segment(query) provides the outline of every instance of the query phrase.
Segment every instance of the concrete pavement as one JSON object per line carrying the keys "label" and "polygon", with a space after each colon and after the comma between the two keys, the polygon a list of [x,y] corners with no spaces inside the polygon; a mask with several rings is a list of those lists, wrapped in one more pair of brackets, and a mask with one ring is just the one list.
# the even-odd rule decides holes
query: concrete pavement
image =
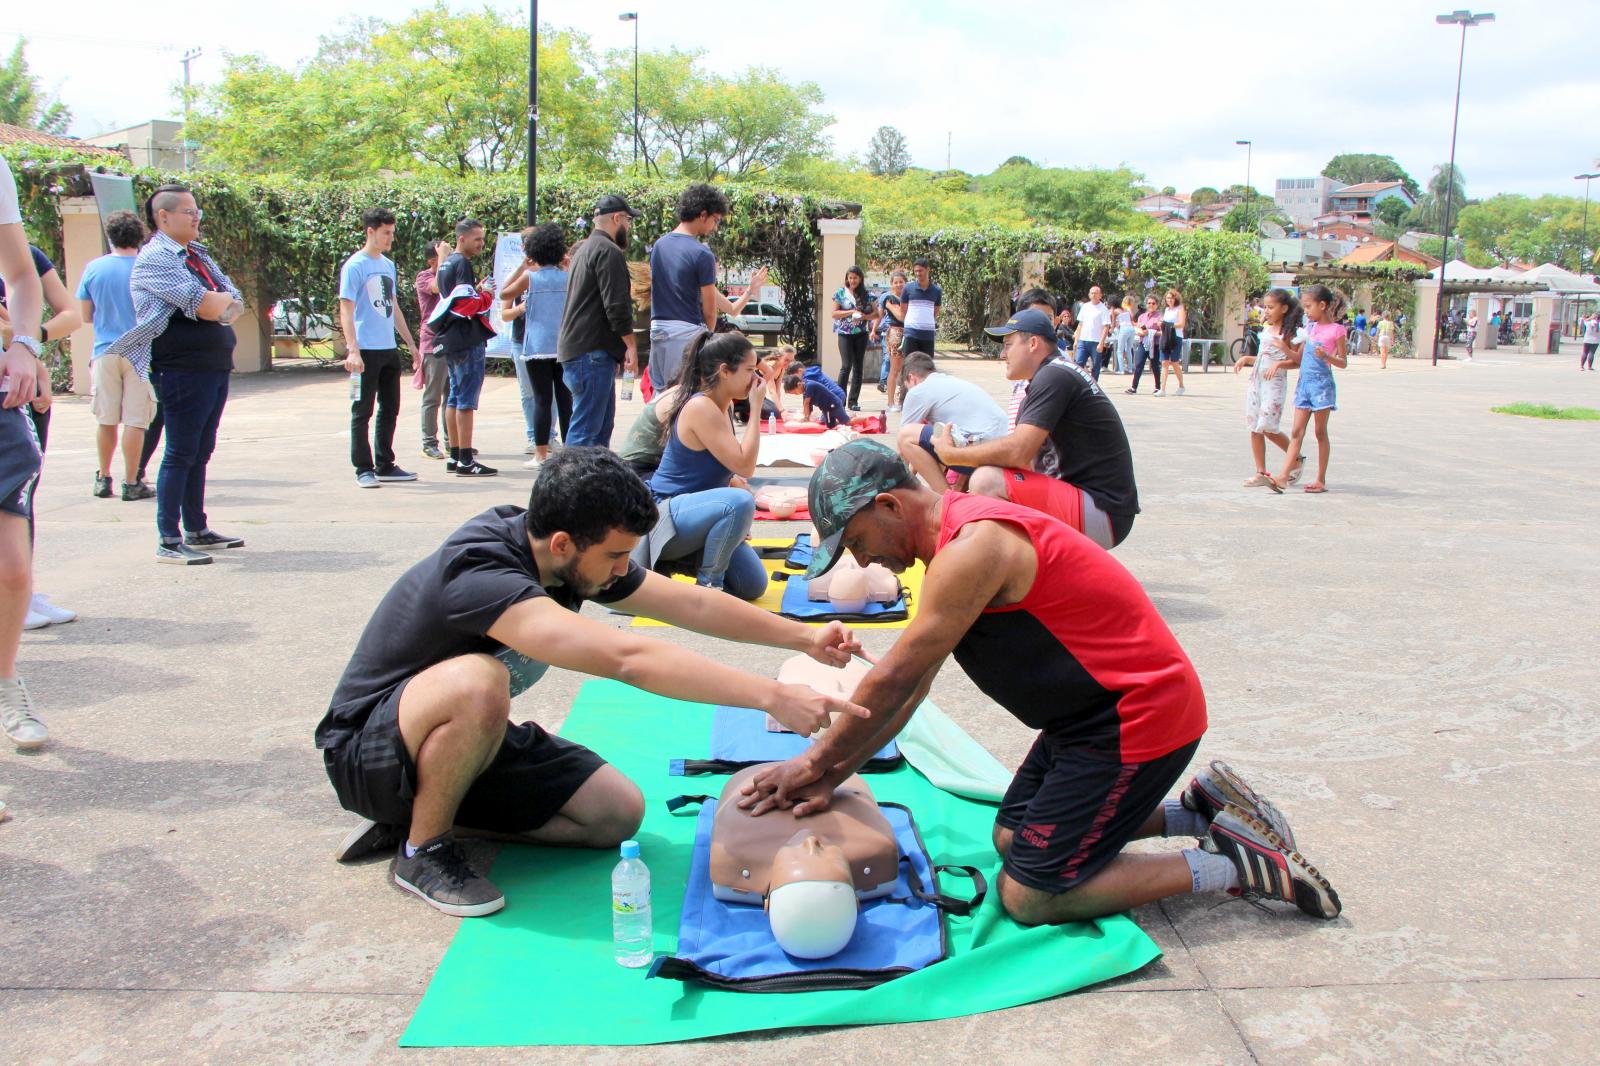
{"label": "concrete pavement", "polygon": [[[310,736],[357,634],[392,579],[469,515],[527,495],[515,381],[490,379],[478,439],[501,478],[460,482],[417,454],[416,393],[405,390],[399,454],[424,480],[361,492],[348,461],[347,378],[304,368],[235,380],[210,487],[211,524],[249,542],[204,568],[155,565],[153,504],[91,499],[92,429],[86,401],[59,403],[39,503],[37,586],[83,618],[24,635],[20,662],[54,742],[35,756],[0,748],[0,794],[14,817],[0,827],[0,1062],[384,1061],[447,1062],[943,1062],[1003,1052],[1009,1062],[1593,1062],[1600,1039],[1600,979],[1587,905],[1586,845],[1598,835],[1594,620],[1600,426],[1491,415],[1489,406],[1517,400],[1600,406],[1600,374],[1579,374],[1571,358],[1494,353],[1472,365],[1362,359],[1340,375],[1328,495],[1251,491],[1239,377],[1191,373],[1186,397],[1124,396],[1125,377],[1105,378],[1133,439],[1144,514],[1116,556],[1141,579],[1198,666],[1213,718],[1201,758],[1227,757],[1289,813],[1305,852],[1334,883],[1347,908],[1332,924],[1197,897],[1172,900],[1134,915],[1167,954],[1142,972],[1088,992],[998,1013],[926,1024],[762,1035],[664,1047],[402,1052],[395,1043],[458,924],[384,884],[384,864],[338,867],[330,853],[351,820],[336,804]],[[1023,757],[1030,733],[982,697],[952,663],[935,685],[937,702],[1011,766]],[[581,678],[554,671],[512,713],[558,727]],[[998,363],[941,361],[1003,398]],[[717,646],[722,660],[771,671],[782,653]],[[712,642],[676,631],[657,631],[702,651]],[[866,642],[880,652],[895,634],[876,632]]]}

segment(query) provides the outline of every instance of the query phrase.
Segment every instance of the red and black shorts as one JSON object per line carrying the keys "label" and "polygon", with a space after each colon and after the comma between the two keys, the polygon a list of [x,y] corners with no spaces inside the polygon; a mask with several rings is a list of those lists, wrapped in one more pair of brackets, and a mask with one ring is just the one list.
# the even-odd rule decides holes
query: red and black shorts
{"label": "red and black shorts", "polygon": [[1010,880],[1053,895],[1075,888],[1101,871],[1131,840],[1182,777],[1200,743],[1198,739],[1156,759],[1138,763],[1123,763],[1041,732],[1006,793],[995,822],[1014,833],[1003,867]]}

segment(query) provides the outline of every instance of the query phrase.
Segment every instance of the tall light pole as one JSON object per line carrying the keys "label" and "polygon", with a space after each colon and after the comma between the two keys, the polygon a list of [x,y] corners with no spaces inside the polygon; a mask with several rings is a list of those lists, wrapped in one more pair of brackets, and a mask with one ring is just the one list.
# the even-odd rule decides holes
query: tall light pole
{"label": "tall light pole", "polygon": [[1247,150],[1247,174],[1243,197],[1246,206],[1250,205],[1251,181],[1251,167],[1253,152],[1253,142],[1247,139],[1235,140],[1236,146],[1245,146]]}
{"label": "tall light pole", "polygon": [[535,225],[536,219],[538,93],[537,86],[537,63],[538,40],[537,0],[530,0],[530,35],[527,121],[528,125],[527,172],[527,195],[526,218],[529,226]]}
{"label": "tall light pole", "polygon": [[1585,184],[1582,237],[1578,253],[1578,268],[1576,273],[1582,275],[1587,247],[1587,218],[1590,188],[1589,183],[1592,179],[1600,178],[1600,173],[1586,173],[1575,176],[1574,180],[1583,180]]}
{"label": "tall light pole", "polygon": [[[190,145],[192,140],[189,129],[191,102],[191,89],[190,64],[202,55],[201,48],[192,48],[183,53],[181,60],[183,71],[184,138],[182,152],[183,169],[187,173],[191,166],[191,156]],[[155,166],[153,155],[150,164]]]}
{"label": "tall light pole", "polygon": [[642,142],[640,122],[639,91],[638,59],[639,55],[639,16],[637,12],[625,12],[618,16],[620,21],[632,22],[634,31],[633,71],[634,119],[633,123],[634,143],[634,164],[637,169]]}
{"label": "tall light pole", "polygon": [[1444,292],[1444,284],[1449,257],[1454,185],[1456,181],[1455,162],[1466,32],[1467,28],[1495,21],[1493,13],[1475,13],[1462,9],[1436,16],[1436,23],[1443,25],[1460,25],[1461,39],[1458,57],[1458,74],[1452,128],[1451,147],[1447,175],[1447,193],[1443,224],[1443,243],[1439,276],[1439,292],[1436,310],[1436,329],[1432,357],[1432,365],[1437,365],[1440,347],[1445,342],[1444,323],[1447,304]]}

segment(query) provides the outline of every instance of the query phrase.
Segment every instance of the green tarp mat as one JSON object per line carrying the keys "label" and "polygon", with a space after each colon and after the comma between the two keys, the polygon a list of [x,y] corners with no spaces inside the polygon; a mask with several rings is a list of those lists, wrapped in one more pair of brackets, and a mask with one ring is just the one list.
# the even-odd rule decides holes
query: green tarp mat
{"label": "green tarp mat", "polygon": [[[620,967],[612,959],[609,876],[618,858],[610,852],[507,845],[489,874],[508,899],[505,909],[490,917],[464,920],[402,1038],[401,1046],[637,1045],[792,1027],[919,1021],[968,1015],[1036,1001],[1130,973],[1160,956],[1157,946],[1126,916],[1057,927],[1024,928],[1003,915],[994,890],[975,916],[948,919],[951,956],[939,964],[868,990],[761,995],[710,990]],[[712,707],[660,698],[614,681],[592,681],[583,686],[561,733],[596,750],[642,787],[648,808],[638,839],[652,876],[655,948],[659,954],[673,952],[695,829],[695,818],[667,813],[664,800],[685,792],[718,794],[725,778],[670,778],[667,760],[707,751]],[[871,779],[877,798],[909,806],[935,862],[979,866],[992,880],[1000,865],[990,842],[995,806],[941,792],[910,767]],[[965,878],[948,877],[943,890],[964,896],[970,889]]]}

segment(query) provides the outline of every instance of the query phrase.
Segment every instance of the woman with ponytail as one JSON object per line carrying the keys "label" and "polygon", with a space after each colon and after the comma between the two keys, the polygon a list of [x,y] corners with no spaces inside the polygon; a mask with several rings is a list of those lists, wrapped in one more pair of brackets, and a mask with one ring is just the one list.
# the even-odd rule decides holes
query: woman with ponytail
{"label": "woman with ponytail", "polygon": [[754,550],[746,543],[754,519],[755,499],[742,481],[752,475],[757,464],[761,434],[759,417],[748,419],[742,439],[735,435],[731,418],[733,402],[743,398],[757,405],[766,388],[753,346],[742,333],[701,333],[688,345],[674,391],[659,410],[664,446],[660,464],[648,483],[660,507],[659,523],[634,554],[641,563],[653,567],[661,562],[695,560],[697,583],[749,600],[757,599],[768,587],[768,574]]}

